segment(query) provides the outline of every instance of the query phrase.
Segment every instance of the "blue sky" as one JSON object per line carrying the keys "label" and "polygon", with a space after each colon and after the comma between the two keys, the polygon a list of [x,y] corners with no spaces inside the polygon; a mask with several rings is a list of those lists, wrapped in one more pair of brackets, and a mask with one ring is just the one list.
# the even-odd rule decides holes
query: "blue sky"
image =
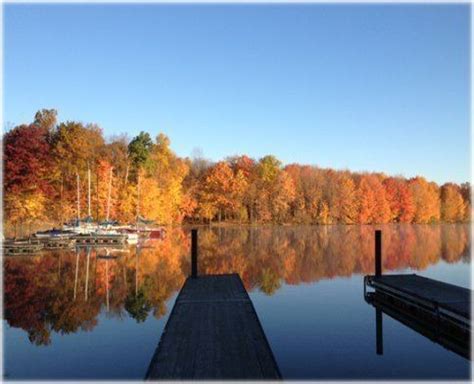
{"label": "blue sky", "polygon": [[144,130],[155,136],[160,130],[170,137],[173,148],[178,155],[190,156],[195,148],[201,148],[205,157],[218,160],[230,155],[245,153],[256,158],[273,153],[286,164],[296,162],[356,171],[378,171],[410,177],[418,174],[440,183],[447,181],[463,182],[470,179],[470,51],[470,5],[342,5],[307,4],[303,5],[160,5],[99,4],[57,5],[9,4],[4,6],[4,127],[31,121],[38,108],[58,109],[59,119],[99,123],[107,136],[126,132],[131,137]]}

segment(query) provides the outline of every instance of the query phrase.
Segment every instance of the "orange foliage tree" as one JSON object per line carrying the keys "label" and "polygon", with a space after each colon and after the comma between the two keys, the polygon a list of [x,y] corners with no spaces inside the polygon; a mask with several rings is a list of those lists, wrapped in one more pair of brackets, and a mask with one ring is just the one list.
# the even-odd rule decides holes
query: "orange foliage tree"
{"label": "orange foliage tree", "polygon": [[193,159],[181,158],[172,151],[169,138],[161,132],[154,140],[144,131],[130,140],[125,136],[113,137],[106,143],[101,128],[96,125],[70,121],[56,124],[56,110],[41,110],[36,115],[32,124],[18,126],[4,134],[4,202],[6,226],[48,221],[57,223],[77,217],[77,175],[79,175],[81,216],[85,217],[87,210],[88,170],[90,170],[92,199],[91,215],[98,220],[106,218],[109,199],[109,218],[131,223],[135,222],[137,214],[161,224],[180,223],[184,221],[232,221],[236,222],[330,224],[412,223],[457,222],[470,220],[472,206],[469,182],[461,185],[447,183],[441,187],[420,176],[410,179],[375,173],[357,173],[297,164],[284,165],[274,156],[268,155],[256,160],[245,155],[233,157],[214,163],[201,157]]}

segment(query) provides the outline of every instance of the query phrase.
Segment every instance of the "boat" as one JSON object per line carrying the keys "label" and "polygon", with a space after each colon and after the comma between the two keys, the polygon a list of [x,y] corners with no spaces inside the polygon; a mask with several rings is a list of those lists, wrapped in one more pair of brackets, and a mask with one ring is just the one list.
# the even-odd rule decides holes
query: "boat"
{"label": "boat", "polygon": [[106,228],[100,227],[96,230],[95,234],[102,235],[118,235],[125,236],[127,244],[136,244],[138,241],[138,234],[134,230],[126,228],[116,228],[111,226],[111,227]]}
{"label": "boat", "polygon": [[36,232],[33,236],[36,238],[41,239],[66,239],[71,237],[77,234],[73,231],[69,230],[63,230],[54,228],[49,230],[41,231]]}
{"label": "boat", "polygon": [[[154,224],[154,220],[149,220],[144,218],[140,216],[137,216],[137,221],[136,228],[137,232],[140,235],[149,239],[163,239],[165,235],[165,228],[160,226],[161,227],[150,227],[147,225]],[[141,227],[140,227],[139,224],[145,225]]]}
{"label": "boat", "polygon": [[76,219],[66,223],[65,222],[62,228],[63,231],[69,231],[74,233],[75,235],[80,234],[89,234],[94,233],[97,229],[97,227],[94,223],[91,217],[88,217],[84,219]]}
{"label": "boat", "polygon": [[127,236],[127,242],[130,244],[137,244],[139,239],[139,235],[136,231],[129,229],[120,229],[122,230],[118,230],[118,232]]}
{"label": "boat", "polygon": [[164,227],[160,227],[152,228],[144,227],[146,228],[140,228],[138,232],[148,239],[159,240],[163,239],[165,236],[166,232]]}
{"label": "boat", "polygon": [[146,219],[140,215],[140,180],[138,177],[137,188],[137,202],[136,221],[135,226],[136,232],[139,236],[144,238],[153,240],[162,239],[164,236],[165,231],[163,227],[153,228],[147,227],[155,223],[155,220]]}
{"label": "boat", "polygon": [[66,231],[70,231],[77,235],[78,234],[90,234],[96,231],[98,225],[94,221],[91,215],[91,182],[90,171],[89,167],[87,172],[88,178],[88,205],[87,209],[88,213],[86,218],[81,219],[80,190],[80,177],[78,173],[77,174],[77,218],[63,224],[62,230]]}

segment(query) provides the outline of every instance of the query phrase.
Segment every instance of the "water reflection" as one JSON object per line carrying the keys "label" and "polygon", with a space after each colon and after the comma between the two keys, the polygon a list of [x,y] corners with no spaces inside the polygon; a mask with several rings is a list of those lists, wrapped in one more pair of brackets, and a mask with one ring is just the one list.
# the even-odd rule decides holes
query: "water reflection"
{"label": "water reflection", "polygon": [[[188,231],[180,228],[171,229],[166,238],[143,247],[118,250],[83,248],[67,251],[51,251],[35,256],[4,257],[4,316],[9,325],[27,331],[30,342],[37,345],[50,345],[52,333],[69,334],[79,330],[90,331],[97,325],[100,313],[113,318],[131,317],[141,323],[149,316],[162,317],[168,310],[165,303],[181,286],[190,270],[190,244]],[[239,272],[248,290],[258,289],[270,296],[283,284],[299,284],[355,274],[368,274],[373,272],[373,226],[331,226],[326,227],[259,227],[201,228],[199,235],[199,273],[218,273]],[[449,263],[468,262],[470,255],[469,225],[416,225],[394,226],[383,226],[383,266],[386,271],[409,268],[422,270],[442,259]]]}
{"label": "water reflection", "polygon": [[470,329],[451,321],[442,321],[434,315],[417,310],[402,300],[375,292],[365,295],[365,300],[375,308],[376,346],[376,355],[383,355],[383,314],[390,317],[423,336],[466,359],[470,359],[471,344]]}

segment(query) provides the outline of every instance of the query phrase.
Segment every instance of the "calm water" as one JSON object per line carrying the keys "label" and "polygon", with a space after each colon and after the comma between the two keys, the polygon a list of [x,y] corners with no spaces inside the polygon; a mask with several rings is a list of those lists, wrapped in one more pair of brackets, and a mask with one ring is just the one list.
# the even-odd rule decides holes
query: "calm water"
{"label": "calm water", "polygon": [[[323,227],[200,228],[199,243],[200,251],[199,268],[201,273],[238,272],[246,285],[284,378],[291,379],[335,379],[408,378],[466,379],[470,377],[470,362],[383,314],[384,355],[376,355],[375,309],[365,302],[363,295],[363,275],[373,273],[373,226],[330,226]],[[178,292],[190,269],[188,231],[174,228],[164,240],[121,251],[88,249],[48,252],[34,256],[4,258],[4,370],[7,379],[143,379]],[[466,225],[406,225],[402,226],[382,226],[384,265],[385,272],[412,272],[470,288],[470,227]],[[115,259],[101,258],[105,254],[119,256]]]}

